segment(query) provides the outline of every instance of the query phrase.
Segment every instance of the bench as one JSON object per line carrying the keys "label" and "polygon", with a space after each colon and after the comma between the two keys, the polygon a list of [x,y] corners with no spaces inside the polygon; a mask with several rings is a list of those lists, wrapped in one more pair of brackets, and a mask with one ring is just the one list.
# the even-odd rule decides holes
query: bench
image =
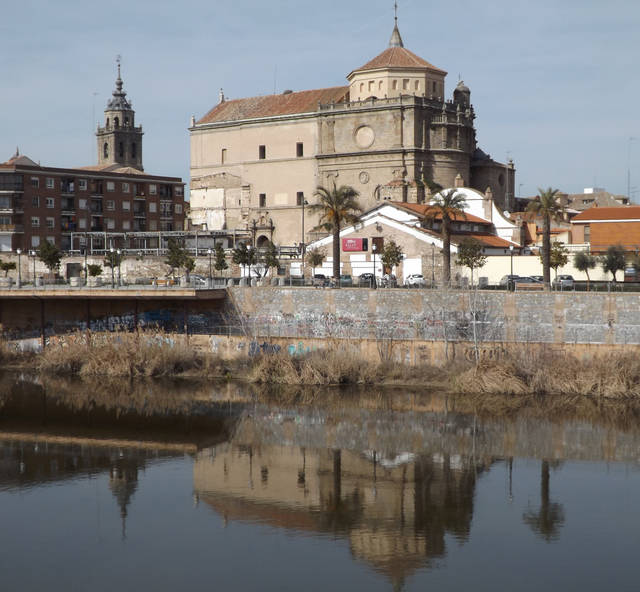
{"label": "bench", "polygon": [[515,291],[544,291],[544,284],[537,282],[532,282],[530,283],[515,283]]}

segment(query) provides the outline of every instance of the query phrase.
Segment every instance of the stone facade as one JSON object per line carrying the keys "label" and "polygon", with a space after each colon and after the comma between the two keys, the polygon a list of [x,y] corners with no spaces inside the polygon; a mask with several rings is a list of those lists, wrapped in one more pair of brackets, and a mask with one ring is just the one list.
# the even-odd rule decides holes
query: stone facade
{"label": "stone facade", "polygon": [[311,204],[316,186],[350,185],[359,190],[361,206],[365,211],[386,200],[420,203],[428,200],[435,184],[445,187],[472,187],[484,193],[489,189],[500,210],[513,209],[515,169],[511,161],[507,166],[494,161],[477,147],[473,108],[469,90],[460,80],[450,100],[445,99],[445,72],[405,49],[396,26],[389,48],[368,63],[348,74],[349,86],[227,101],[221,94],[221,102],[197,122],[193,118],[191,126],[191,201],[199,207],[192,210],[191,224],[208,229],[253,228],[255,242],[270,240],[285,245],[309,242],[318,236],[310,233],[318,218],[302,218],[305,199]]}

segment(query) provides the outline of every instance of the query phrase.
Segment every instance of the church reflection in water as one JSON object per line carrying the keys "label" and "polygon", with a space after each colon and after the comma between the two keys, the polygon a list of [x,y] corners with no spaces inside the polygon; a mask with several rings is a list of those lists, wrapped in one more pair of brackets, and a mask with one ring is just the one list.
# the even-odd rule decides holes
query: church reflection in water
{"label": "church reflection in water", "polygon": [[416,569],[428,567],[432,561],[445,556],[447,534],[463,542],[469,537],[476,481],[492,462],[457,455],[400,453],[383,455],[373,449],[361,452],[271,445],[252,446],[227,443],[198,452],[194,466],[194,487],[199,500],[210,506],[226,520],[258,522],[303,533],[343,537],[348,541],[353,556],[366,562],[398,585]]}

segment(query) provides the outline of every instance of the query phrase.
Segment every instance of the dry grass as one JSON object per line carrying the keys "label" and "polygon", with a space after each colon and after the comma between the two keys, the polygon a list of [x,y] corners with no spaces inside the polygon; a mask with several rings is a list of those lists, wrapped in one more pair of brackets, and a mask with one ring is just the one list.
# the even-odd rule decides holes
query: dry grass
{"label": "dry grass", "polygon": [[625,353],[613,353],[582,360],[571,355],[549,349],[535,354],[524,347],[502,360],[482,363],[477,367],[466,371],[455,379],[455,391],[460,392],[501,395],[562,395],[566,397],[582,397],[586,396],[609,399],[640,398],[640,360],[636,355]]}

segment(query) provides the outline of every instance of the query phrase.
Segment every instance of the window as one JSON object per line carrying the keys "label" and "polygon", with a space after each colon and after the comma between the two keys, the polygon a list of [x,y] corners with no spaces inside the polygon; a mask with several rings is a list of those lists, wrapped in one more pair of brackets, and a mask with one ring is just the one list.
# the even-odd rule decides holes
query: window
{"label": "window", "polygon": [[437,83],[434,81],[432,84],[432,92],[435,93],[437,92]]}
{"label": "window", "polygon": [[55,245],[55,237],[51,236],[47,236],[46,239],[51,245]]}
{"label": "window", "polygon": [[122,189],[123,193],[129,193],[130,191],[130,187],[129,183],[122,183]]}
{"label": "window", "polygon": [[78,221],[78,228],[81,229],[86,229],[87,227],[87,222],[85,218],[79,218]]}
{"label": "window", "polygon": [[588,224],[587,223],[584,227],[584,243],[590,243],[590,225]]}
{"label": "window", "polygon": [[183,187],[181,186],[176,186],[175,189],[175,195],[178,196],[182,196],[183,194]]}
{"label": "window", "polygon": [[123,142],[119,142],[119,157],[122,158],[124,157],[124,144]]}
{"label": "window", "polygon": [[111,192],[115,191],[115,183],[112,181],[107,181],[106,185],[107,191]]}
{"label": "window", "polygon": [[31,246],[35,248],[39,247],[40,245],[40,237],[38,236],[32,236],[31,239]]}
{"label": "window", "polygon": [[103,146],[103,156],[105,159],[108,158],[109,154],[109,150],[108,143],[105,142]]}
{"label": "window", "polygon": [[47,217],[46,220],[46,227],[49,229],[53,229],[55,226],[55,218],[51,217]]}
{"label": "window", "polygon": [[409,79],[403,79],[403,90],[408,90],[409,88]]}
{"label": "window", "polygon": [[122,207],[123,211],[130,211],[130,201],[123,201],[122,203]]}
{"label": "window", "polygon": [[157,229],[157,221],[155,220],[150,220],[149,223],[149,230],[152,231],[156,231]]}
{"label": "window", "polygon": [[54,179],[52,178],[46,178],[46,187],[49,189],[53,189],[54,187]]}
{"label": "window", "polygon": [[304,193],[302,192],[297,192],[296,197],[296,205],[298,206],[302,206],[304,201]]}
{"label": "window", "polygon": [[259,207],[263,208],[266,207],[266,194],[264,193],[260,193],[259,196]]}
{"label": "window", "polygon": [[360,83],[360,92],[364,92],[364,83]]}
{"label": "window", "polygon": [[40,218],[38,217],[31,217],[31,227],[34,228],[39,228],[40,224]]}
{"label": "window", "polygon": [[156,195],[157,193],[157,188],[156,184],[150,184],[149,187],[149,193],[152,195]]}
{"label": "window", "polygon": [[260,145],[259,148],[259,159],[265,159],[266,157],[266,146],[264,145]]}
{"label": "window", "polygon": [[135,142],[131,144],[131,156],[133,159],[137,158],[137,146]]}
{"label": "window", "polygon": [[32,207],[36,207],[36,208],[40,207],[40,198],[37,196],[33,196],[32,199]]}
{"label": "window", "polygon": [[84,191],[88,190],[87,189],[87,180],[85,179],[80,179],[78,180],[79,190]]}
{"label": "window", "polygon": [[106,203],[106,210],[112,211],[115,210],[115,201],[113,200],[107,200]]}
{"label": "window", "polygon": [[79,199],[78,201],[78,205],[79,209],[87,209],[87,200],[85,199]]}
{"label": "window", "polygon": [[157,203],[155,202],[149,202],[149,212],[152,213],[156,213],[157,211]]}
{"label": "window", "polygon": [[39,178],[37,177],[31,177],[31,186],[37,188],[39,187]]}
{"label": "window", "polygon": [[112,218],[105,218],[105,225],[108,230],[111,230],[115,229],[115,220]]}
{"label": "window", "polygon": [[392,84],[392,88],[393,90],[397,90],[398,88],[398,82],[397,80],[393,80]]}
{"label": "window", "polygon": [[46,197],[46,207],[51,209],[55,207],[55,201],[53,197]]}
{"label": "window", "polygon": [[418,91],[420,87],[420,83],[417,79],[414,83],[414,90],[417,91]]}
{"label": "window", "polygon": [[375,81],[369,81],[368,86],[368,91],[370,92],[374,90]]}
{"label": "window", "polygon": [[122,229],[125,230],[130,230],[130,221],[128,220],[124,220],[122,223]]}
{"label": "window", "polygon": [[225,164],[227,160],[227,150],[226,148],[222,148],[221,151],[221,164]]}
{"label": "window", "polygon": [[299,157],[303,157],[304,153],[303,144],[302,142],[298,142],[297,144],[296,142],[296,156]]}
{"label": "window", "polygon": [[175,204],[175,210],[174,210],[176,214],[182,214],[182,205],[180,204]]}

